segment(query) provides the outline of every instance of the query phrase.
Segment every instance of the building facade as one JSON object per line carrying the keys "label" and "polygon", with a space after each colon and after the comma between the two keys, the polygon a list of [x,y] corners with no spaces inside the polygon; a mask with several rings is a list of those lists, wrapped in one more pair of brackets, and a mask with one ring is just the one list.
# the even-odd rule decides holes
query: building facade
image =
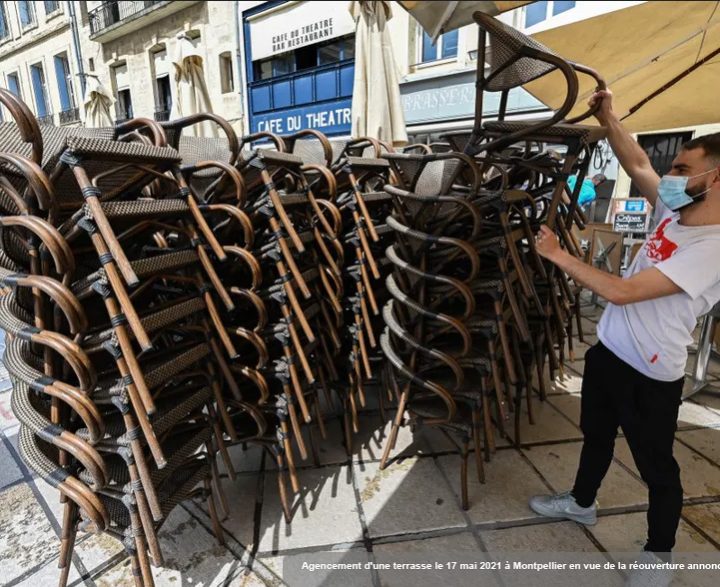
{"label": "building facade", "polygon": [[108,2],[80,2],[79,18],[82,31],[82,54],[88,71],[97,75],[106,88],[111,89],[116,101],[114,115],[117,120],[140,116],[164,120],[169,118],[176,95],[173,62],[176,58],[178,35],[187,35],[203,58],[205,78],[214,112],[230,121],[239,132],[243,132],[242,123],[243,116],[241,87],[238,82],[237,35],[234,2],[168,1],[130,1]]}
{"label": "building facade", "polygon": [[[77,54],[78,45],[74,33],[73,11],[76,3],[52,1],[36,2],[26,1],[0,2],[0,84],[23,99],[41,122],[59,124],[80,124],[80,104],[82,100],[81,66]],[[0,112],[4,119],[8,113],[3,107]]]}

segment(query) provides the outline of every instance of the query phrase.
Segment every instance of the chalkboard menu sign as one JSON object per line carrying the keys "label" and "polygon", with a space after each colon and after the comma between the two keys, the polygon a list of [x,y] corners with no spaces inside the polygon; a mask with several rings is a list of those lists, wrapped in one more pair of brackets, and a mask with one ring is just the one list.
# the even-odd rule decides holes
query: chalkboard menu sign
{"label": "chalkboard menu sign", "polygon": [[613,230],[617,232],[636,233],[642,233],[647,231],[647,223],[648,217],[646,212],[619,212],[615,214],[613,222]]}

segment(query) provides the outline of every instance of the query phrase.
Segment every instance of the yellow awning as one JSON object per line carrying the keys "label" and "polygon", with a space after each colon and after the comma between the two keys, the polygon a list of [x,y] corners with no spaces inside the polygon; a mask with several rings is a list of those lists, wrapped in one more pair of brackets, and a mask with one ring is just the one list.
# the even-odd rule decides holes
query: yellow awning
{"label": "yellow awning", "polygon": [[434,41],[444,32],[450,31],[474,22],[472,16],[474,12],[479,11],[493,16],[531,3],[530,1],[440,1],[414,0],[406,1],[400,0],[399,4],[413,16]]}
{"label": "yellow awning", "polygon": [[[651,1],[539,33],[532,36],[564,58],[589,66],[598,71],[614,94],[614,109],[631,132],[659,130],[720,122],[720,1],[687,1],[669,2]],[[556,107],[563,101],[565,85],[559,74],[555,72],[526,85],[525,89],[547,105]],[[579,98],[570,117],[583,111],[595,85],[592,78],[579,74]]]}

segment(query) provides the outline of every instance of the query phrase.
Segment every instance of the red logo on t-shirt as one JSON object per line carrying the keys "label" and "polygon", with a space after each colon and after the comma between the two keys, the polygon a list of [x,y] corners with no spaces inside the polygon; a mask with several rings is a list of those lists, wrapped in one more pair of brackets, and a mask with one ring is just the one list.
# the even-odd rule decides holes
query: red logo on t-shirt
{"label": "red logo on t-shirt", "polygon": [[665,235],[665,229],[672,220],[672,218],[666,218],[656,229],[647,242],[646,249],[646,253],[649,258],[659,261],[667,259],[675,252],[678,247],[676,243],[668,239]]}

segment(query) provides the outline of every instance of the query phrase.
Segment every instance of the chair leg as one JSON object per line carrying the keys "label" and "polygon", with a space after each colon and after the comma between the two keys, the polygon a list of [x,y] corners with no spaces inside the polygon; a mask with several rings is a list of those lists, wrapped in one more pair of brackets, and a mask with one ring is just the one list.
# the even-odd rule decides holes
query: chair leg
{"label": "chair leg", "polygon": [[396,442],[397,437],[400,425],[401,425],[408,395],[407,391],[404,391],[401,396],[398,405],[398,410],[395,419],[391,428],[390,434],[386,442],[380,464],[380,470],[384,469],[387,465],[390,453]]}
{"label": "chair leg", "polygon": [[469,510],[468,489],[468,474],[467,476],[469,451],[468,448],[469,440],[466,436],[462,441],[461,454],[461,501],[463,510]]}
{"label": "chair leg", "polygon": [[278,487],[279,495],[286,523],[291,523],[291,513],[286,490],[284,469],[285,467],[282,455],[278,453],[276,456],[276,460],[278,471]]}
{"label": "chair leg", "polygon": [[576,295],[575,308],[575,317],[577,325],[578,337],[579,342],[585,343],[584,338],[584,333],[582,325],[581,316],[581,304],[580,295],[579,291]]}
{"label": "chair leg", "polygon": [[61,535],[61,541],[59,561],[58,565],[61,570],[60,578],[58,583],[59,587],[66,587],[72,565],[72,554],[77,533],[78,513],[78,506],[73,500],[69,499],[64,503],[63,514],[63,523]]}
{"label": "chair leg", "polygon": [[214,534],[220,546],[225,546],[225,541],[224,534],[219,520],[210,479],[205,479],[204,482],[205,489],[207,493],[207,503]]}
{"label": "chair leg", "polygon": [[472,414],[473,424],[473,436],[477,476],[480,483],[485,483],[485,478],[483,462],[483,458],[481,454],[482,448],[480,429],[481,425],[481,420],[478,406],[474,406]]}

